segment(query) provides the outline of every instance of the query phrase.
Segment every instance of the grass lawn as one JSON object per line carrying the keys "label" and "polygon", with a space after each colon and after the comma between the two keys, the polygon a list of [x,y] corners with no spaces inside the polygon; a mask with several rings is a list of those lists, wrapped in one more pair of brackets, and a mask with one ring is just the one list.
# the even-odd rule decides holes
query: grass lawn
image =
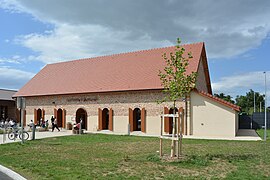
{"label": "grass lawn", "polygon": [[[0,145],[0,163],[20,173],[28,179],[131,179],[224,179],[270,179],[270,139],[266,142],[224,141],[210,140],[192,140],[184,139],[183,144],[185,157],[180,162],[172,162],[160,160],[158,155],[159,145],[159,139],[157,138],[128,136],[102,135],[87,134],[87,135],[70,136],[29,141],[24,145],[17,143]],[[164,146],[166,151],[169,155],[169,146],[170,142],[166,141]]]}

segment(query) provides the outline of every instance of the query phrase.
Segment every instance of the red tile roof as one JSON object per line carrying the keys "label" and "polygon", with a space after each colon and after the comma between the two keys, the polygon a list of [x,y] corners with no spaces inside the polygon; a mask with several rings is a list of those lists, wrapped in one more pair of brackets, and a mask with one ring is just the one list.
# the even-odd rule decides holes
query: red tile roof
{"label": "red tile roof", "polygon": [[214,96],[208,93],[202,91],[196,90],[194,90],[194,91],[203,96],[211,99],[221,104],[231,108],[234,109],[234,110],[239,112],[241,108],[241,107],[231,103],[220,98]]}
{"label": "red tile roof", "polygon": [[[126,53],[91,58],[51,64],[47,65],[38,73],[24,86],[14,95],[17,96],[34,96],[47,95],[66,94],[83,93],[102,92],[121,91],[136,90],[159,89],[163,89],[158,74],[159,70],[164,70],[165,62],[162,56],[165,53],[175,52],[175,46],[171,47],[159,48]],[[193,57],[190,61],[187,71],[188,74],[192,72],[197,72],[199,63],[204,47],[204,43],[199,43],[182,45],[186,51],[186,57],[188,52],[192,52]]]}

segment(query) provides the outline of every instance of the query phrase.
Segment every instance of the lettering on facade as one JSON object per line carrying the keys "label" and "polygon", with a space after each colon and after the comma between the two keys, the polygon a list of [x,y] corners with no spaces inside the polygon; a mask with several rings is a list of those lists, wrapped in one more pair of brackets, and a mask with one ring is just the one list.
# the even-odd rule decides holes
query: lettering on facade
{"label": "lettering on facade", "polygon": [[67,102],[85,102],[96,101],[99,99],[96,97],[87,97],[83,98],[69,98],[68,97]]}

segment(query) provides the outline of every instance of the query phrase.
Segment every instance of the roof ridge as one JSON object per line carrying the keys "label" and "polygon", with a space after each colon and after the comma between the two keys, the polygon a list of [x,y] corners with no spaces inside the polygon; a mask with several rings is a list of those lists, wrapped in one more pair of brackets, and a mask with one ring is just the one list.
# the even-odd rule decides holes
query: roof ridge
{"label": "roof ridge", "polygon": [[[49,65],[61,63],[70,63],[76,61],[81,61],[95,59],[101,59],[105,57],[110,57],[111,55],[111,57],[123,55],[138,53],[147,52],[155,50],[165,49],[175,47],[176,45],[173,46],[161,47],[148,49],[138,50],[126,52],[112,54],[97,56],[93,57],[83,58],[75,59],[67,61],[59,62],[49,64]],[[184,44],[180,45],[180,47],[185,46],[196,45],[200,44],[204,44],[204,42],[195,42],[197,43]]]}

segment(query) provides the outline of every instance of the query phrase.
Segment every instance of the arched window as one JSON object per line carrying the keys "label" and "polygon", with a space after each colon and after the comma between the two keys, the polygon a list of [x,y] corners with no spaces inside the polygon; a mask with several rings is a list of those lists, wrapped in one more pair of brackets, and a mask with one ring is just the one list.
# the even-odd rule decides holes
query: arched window
{"label": "arched window", "polygon": [[102,111],[102,129],[104,130],[108,130],[109,128],[109,110],[106,108],[105,107]]}
{"label": "arched window", "polygon": [[104,108],[103,110],[100,108],[98,108],[98,114],[99,122],[98,129],[101,130],[108,130],[113,131],[113,112],[112,108],[108,109],[109,108]]}
{"label": "arched window", "polygon": [[135,108],[133,112],[134,126],[133,125],[134,131],[141,131],[141,110],[139,108]]}
{"label": "arched window", "polygon": [[58,127],[63,127],[63,122],[62,124],[63,116],[63,110],[59,108],[57,111],[57,123]]}
{"label": "arched window", "polygon": [[36,120],[38,125],[41,125],[42,121],[41,123],[42,114],[42,110],[40,109],[38,109],[37,112],[37,120]]}
{"label": "arched window", "polygon": [[129,117],[130,131],[139,131],[146,132],[146,120],[145,122],[146,117],[146,113],[145,108],[139,109],[141,108],[135,108],[133,111],[130,107],[129,110]]}

